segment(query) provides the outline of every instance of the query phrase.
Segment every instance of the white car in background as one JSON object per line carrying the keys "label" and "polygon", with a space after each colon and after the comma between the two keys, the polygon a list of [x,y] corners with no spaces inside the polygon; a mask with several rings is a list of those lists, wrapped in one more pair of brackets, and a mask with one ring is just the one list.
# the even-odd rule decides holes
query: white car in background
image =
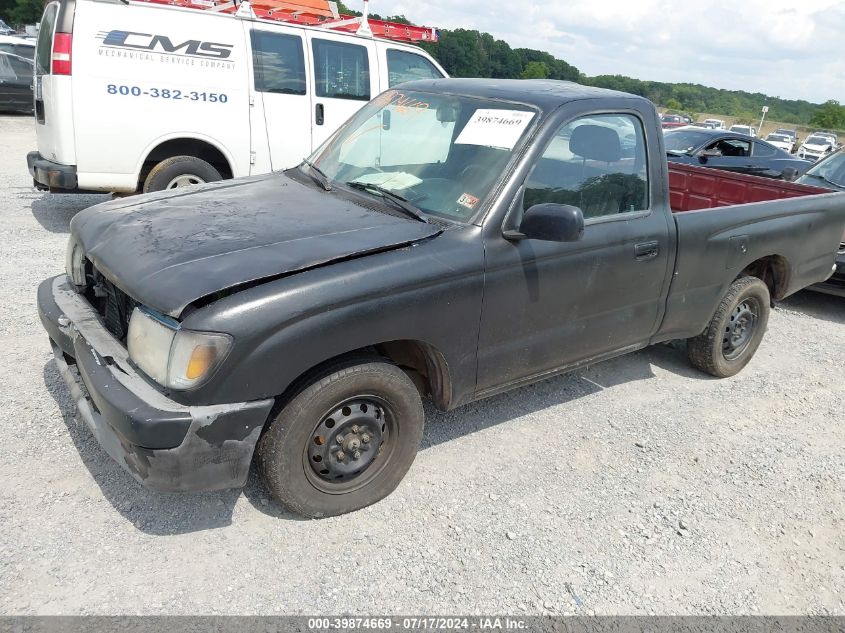
{"label": "white car in background", "polygon": [[835,148],[835,135],[832,140],[829,135],[813,134],[804,141],[797,153],[798,158],[815,161],[825,157],[831,153]]}
{"label": "white car in background", "polygon": [[725,121],[717,119],[705,119],[703,122],[704,124],[712,129],[726,129]]}
{"label": "white car in background", "polygon": [[823,132],[817,132],[812,135],[822,137],[828,139],[832,142],[833,149],[837,149],[839,146],[838,142],[838,138],[835,134]]}
{"label": "white car in background", "polygon": [[765,140],[772,145],[789,153],[791,153],[793,146],[793,140],[790,136],[782,134],[772,133],[767,136]]}
{"label": "white car in background", "polygon": [[16,31],[10,27],[2,20],[0,20],[0,35],[11,35]]}
{"label": "white car in background", "polygon": [[757,138],[757,130],[755,127],[744,125],[732,125],[729,131],[732,132],[745,135],[753,138]]}

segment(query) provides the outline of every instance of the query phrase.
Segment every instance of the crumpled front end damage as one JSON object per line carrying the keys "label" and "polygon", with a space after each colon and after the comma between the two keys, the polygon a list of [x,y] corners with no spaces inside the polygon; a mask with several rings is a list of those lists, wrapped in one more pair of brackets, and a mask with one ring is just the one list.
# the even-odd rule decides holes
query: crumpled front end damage
{"label": "crumpled front end damage", "polygon": [[[50,336],[57,366],[84,421],[105,451],[139,482],[150,488],[165,491],[203,491],[242,487],[246,481],[256,445],[274,402],[270,400],[203,407],[188,407],[171,400],[158,391],[136,372],[128,360],[126,349],[107,331],[89,305],[70,288],[65,275],[42,282],[38,293],[39,315]],[[67,358],[74,359],[78,374],[69,365]]]}

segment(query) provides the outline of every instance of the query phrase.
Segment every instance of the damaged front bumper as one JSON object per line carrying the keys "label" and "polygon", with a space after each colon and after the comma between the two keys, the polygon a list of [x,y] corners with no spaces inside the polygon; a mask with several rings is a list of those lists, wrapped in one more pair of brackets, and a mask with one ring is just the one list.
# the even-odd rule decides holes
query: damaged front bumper
{"label": "damaged front bumper", "polygon": [[[240,487],[245,484],[257,441],[274,403],[273,399],[244,403],[195,407],[183,405],[168,398],[141,376],[130,362],[126,348],[106,329],[95,310],[71,286],[66,275],[43,281],[38,290],[39,316],[50,338],[57,366],[69,388],[80,415],[105,451],[137,480],[149,488],[168,491],[204,491]],[[69,365],[68,359],[78,367],[79,381]]]}

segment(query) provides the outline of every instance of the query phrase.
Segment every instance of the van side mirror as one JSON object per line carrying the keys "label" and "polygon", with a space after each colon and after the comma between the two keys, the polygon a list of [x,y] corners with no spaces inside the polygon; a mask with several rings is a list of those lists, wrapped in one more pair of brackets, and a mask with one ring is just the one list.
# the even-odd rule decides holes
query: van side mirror
{"label": "van side mirror", "polygon": [[525,239],[559,242],[575,242],[582,239],[584,230],[584,215],[581,209],[573,206],[550,203],[542,203],[533,206],[524,212],[523,218],[518,231],[504,231],[503,235],[506,239],[514,241]]}

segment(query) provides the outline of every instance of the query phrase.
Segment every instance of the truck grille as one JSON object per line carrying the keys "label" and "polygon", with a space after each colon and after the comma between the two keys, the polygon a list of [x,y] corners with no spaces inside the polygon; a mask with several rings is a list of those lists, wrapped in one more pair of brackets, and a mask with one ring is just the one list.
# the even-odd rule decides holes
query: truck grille
{"label": "truck grille", "polygon": [[125,342],[128,331],[129,321],[133,310],[138,303],[134,300],[107,279],[94,268],[93,274],[94,283],[86,293],[91,303],[100,315],[107,329],[118,339]]}

